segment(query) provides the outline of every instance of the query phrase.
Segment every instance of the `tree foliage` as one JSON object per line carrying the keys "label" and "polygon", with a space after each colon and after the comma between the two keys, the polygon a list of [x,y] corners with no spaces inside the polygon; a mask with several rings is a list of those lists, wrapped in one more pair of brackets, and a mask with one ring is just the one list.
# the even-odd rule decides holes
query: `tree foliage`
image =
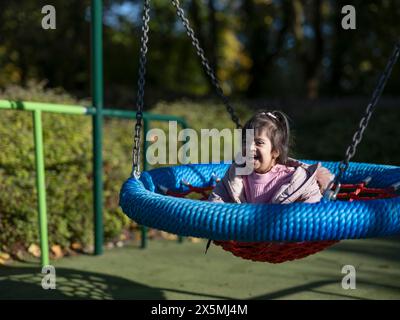
{"label": "tree foliage", "polygon": [[[351,0],[186,0],[181,3],[212,67],[214,67],[226,93],[241,97],[292,96],[302,96],[313,98],[323,95],[357,95],[370,93],[398,37],[400,6],[396,0]],[[49,87],[62,87],[80,97],[90,96],[90,0],[52,1],[57,13],[57,30],[45,30],[41,29],[42,7],[47,1],[25,0],[18,1],[4,0],[0,4],[0,88],[12,84],[24,85],[31,79],[47,80]],[[212,93],[212,88],[187,35],[170,1],[154,0],[151,4],[152,10],[151,15],[147,78],[149,97],[155,101],[161,97],[166,99],[181,96],[203,96]],[[142,0],[105,0],[104,5],[104,61],[106,102],[110,105],[130,106],[134,104],[138,67],[138,56],[140,44]],[[356,8],[357,30],[342,30],[342,7],[349,4]],[[394,95],[400,82],[400,70],[396,68],[386,92]]]}

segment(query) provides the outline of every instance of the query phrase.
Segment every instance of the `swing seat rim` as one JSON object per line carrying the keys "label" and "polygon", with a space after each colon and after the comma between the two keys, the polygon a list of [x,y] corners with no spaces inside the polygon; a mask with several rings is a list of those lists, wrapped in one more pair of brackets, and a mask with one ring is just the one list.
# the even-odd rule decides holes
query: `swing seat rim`
{"label": "swing seat rim", "polygon": [[[337,201],[333,202],[323,199],[320,203],[266,204],[213,203],[196,200],[171,197],[157,193],[159,184],[177,190],[184,188],[181,183],[182,177],[197,187],[209,183],[206,178],[217,172],[220,178],[230,163],[195,164],[157,168],[142,173],[140,180],[132,177],[125,182],[120,193],[120,205],[124,213],[139,224],[184,236],[189,236],[224,241],[230,240],[248,242],[267,242],[271,241],[292,242],[355,239],[396,235],[400,233],[400,197],[372,200],[364,200],[349,202]],[[400,166],[350,162],[348,171],[343,178],[343,182],[361,181],[367,177],[371,178],[371,185],[377,187],[387,187],[400,180]],[[313,160],[299,160],[306,163],[320,162],[334,173],[339,163]],[[190,172],[194,172],[191,178]]]}

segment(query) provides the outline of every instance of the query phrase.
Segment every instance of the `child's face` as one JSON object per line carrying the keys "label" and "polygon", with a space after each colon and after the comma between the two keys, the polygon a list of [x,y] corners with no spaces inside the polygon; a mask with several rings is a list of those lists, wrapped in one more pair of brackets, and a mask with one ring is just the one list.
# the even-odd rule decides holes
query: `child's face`
{"label": "child's face", "polygon": [[272,145],[270,140],[266,134],[266,130],[260,129],[254,129],[254,140],[252,144],[250,149],[252,153],[251,154],[254,160],[254,171],[258,173],[265,173],[269,171],[276,163],[276,159],[279,155],[278,151],[272,150]]}

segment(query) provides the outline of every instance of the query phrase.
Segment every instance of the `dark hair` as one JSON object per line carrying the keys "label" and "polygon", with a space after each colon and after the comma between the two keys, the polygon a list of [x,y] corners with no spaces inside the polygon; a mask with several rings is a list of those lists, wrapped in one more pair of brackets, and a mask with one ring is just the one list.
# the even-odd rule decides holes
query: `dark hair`
{"label": "dark hair", "polygon": [[271,142],[273,151],[278,151],[279,155],[277,159],[277,163],[282,164],[286,164],[288,158],[289,146],[290,131],[288,119],[284,113],[280,111],[259,111],[248,120],[245,124],[243,128],[244,132],[242,136],[246,137],[245,136],[245,129],[264,129],[267,135]]}

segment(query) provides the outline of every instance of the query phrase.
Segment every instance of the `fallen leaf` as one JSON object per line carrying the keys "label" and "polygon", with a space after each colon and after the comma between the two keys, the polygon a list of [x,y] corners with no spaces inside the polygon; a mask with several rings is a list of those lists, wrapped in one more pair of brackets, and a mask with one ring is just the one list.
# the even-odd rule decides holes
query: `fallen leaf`
{"label": "fallen leaf", "polygon": [[10,255],[9,254],[4,252],[0,252],[0,259],[6,260],[10,259]]}
{"label": "fallen leaf", "polygon": [[75,242],[71,244],[71,248],[74,250],[82,250],[82,245],[80,243],[76,242]]}
{"label": "fallen leaf", "polygon": [[51,247],[51,251],[54,255],[54,256],[56,259],[60,258],[64,256],[63,252],[60,246],[58,245],[52,245]]}
{"label": "fallen leaf", "polygon": [[40,257],[41,255],[41,251],[39,246],[35,244],[31,244],[28,249],[28,252],[35,257]]}
{"label": "fallen leaf", "polygon": [[176,240],[178,239],[177,235],[169,233],[162,231],[161,232],[161,237],[167,240]]}

